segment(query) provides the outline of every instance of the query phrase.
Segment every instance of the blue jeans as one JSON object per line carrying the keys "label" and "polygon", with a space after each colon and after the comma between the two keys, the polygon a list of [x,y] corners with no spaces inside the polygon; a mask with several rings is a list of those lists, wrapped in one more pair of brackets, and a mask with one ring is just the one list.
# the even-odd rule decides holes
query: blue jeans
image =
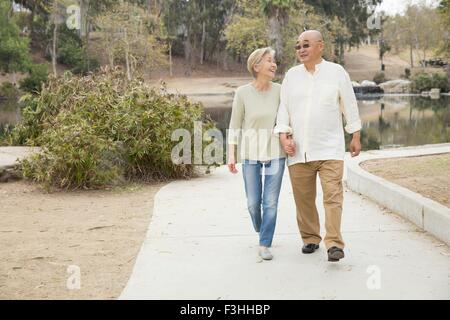
{"label": "blue jeans", "polygon": [[[285,158],[281,158],[263,162],[251,160],[244,160],[242,167],[248,208],[255,231],[259,233],[261,246],[269,247],[271,246],[276,224],[278,201],[285,165]],[[263,176],[264,178],[264,187],[263,184]],[[262,207],[262,216],[261,214]]]}

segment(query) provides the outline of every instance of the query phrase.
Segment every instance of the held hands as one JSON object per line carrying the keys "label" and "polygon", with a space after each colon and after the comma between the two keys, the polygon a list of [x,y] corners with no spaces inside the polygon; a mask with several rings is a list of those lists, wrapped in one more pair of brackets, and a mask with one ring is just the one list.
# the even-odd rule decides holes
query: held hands
{"label": "held hands", "polygon": [[355,157],[359,155],[361,151],[360,133],[359,131],[354,133],[349,147],[351,155],[351,157]]}
{"label": "held hands", "polygon": [[293,156],[295,155],[296,151],[295,141],[293,140],[292,136],[288,136],[285,134],[284,133],[281,137],[281,143],[284,150],[288,155],[292,157]]}

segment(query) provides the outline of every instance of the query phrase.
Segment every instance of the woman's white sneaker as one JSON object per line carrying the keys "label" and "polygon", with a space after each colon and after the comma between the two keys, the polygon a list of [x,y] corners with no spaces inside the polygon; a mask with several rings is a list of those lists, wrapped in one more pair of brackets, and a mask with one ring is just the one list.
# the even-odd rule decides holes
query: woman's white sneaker
{"label": "woman's white sneaker", "polygon": [[272,254],[267,247],[261,246],[259,249],[259,256],[264,260],[271,260],[273,259],[273,255]]}

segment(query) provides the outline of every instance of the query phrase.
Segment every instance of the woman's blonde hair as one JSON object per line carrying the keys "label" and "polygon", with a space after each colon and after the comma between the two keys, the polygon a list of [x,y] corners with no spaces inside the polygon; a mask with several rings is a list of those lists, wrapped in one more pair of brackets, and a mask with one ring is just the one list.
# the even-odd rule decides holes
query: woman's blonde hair
{"label": "woman's blonde hair", "polygon": [[247,68],[250,73],[255,78],[257,77],[257,73],[254,69],[254,66],[260,63],[262,59],[266,54],[270,54],[275,57],[275,50],[274,50],[270,47],[266,47],[264,48],[257,49],[251,53],[247,61]]}

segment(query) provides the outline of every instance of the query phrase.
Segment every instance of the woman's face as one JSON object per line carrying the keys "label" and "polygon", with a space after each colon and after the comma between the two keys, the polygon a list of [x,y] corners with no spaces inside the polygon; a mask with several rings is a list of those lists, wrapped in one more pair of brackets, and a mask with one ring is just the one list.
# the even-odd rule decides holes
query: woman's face
{"label": "woman's face", "polygon": [[277,65],[274,56],[268,53],[263,56],[261,61],[255,67],[255,71],[257,72],[257,76],[260,77],[262,76],[271,80],[274,79],[276,73],[277,67]]}

